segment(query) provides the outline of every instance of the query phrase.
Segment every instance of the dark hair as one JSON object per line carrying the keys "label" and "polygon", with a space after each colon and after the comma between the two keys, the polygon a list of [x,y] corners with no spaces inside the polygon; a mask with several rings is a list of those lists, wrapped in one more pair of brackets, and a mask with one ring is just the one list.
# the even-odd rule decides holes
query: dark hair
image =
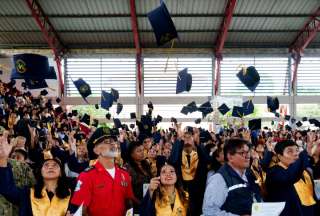
{"label": "dark hair", "polygon": [[229,154],[234,155],[238,149],[239,149],[245,145],[247,145],[249,148],[250,143],[247,141],[243,139],[237,138],[230,138],[232,139],[227,139],[225,142],[223,152],[224,150],[224,160],[227,161],[229,161],[228,160],[227,156],[229,152]]}
{"label": "dark hair", "polygon": [[294,141],[290,140],[283,140],[279,142],[275,145],[274,152],[275,150],[276,154],[284,155],[283,154],[284,150],[286,147],[293,146],[298,146]]}
{"label": "dark hair", "polygon": [[[142,145],[142,142],[140,141],[132,141],[134,142],[130,142],[130,144],[129,144],[126,156],[126,159],[128,163],[135,171],[139,173],[144,173],[140,169],[137,164],[134,160],[131,155],[135,149]],[[141,165],[142,167],[147,173],[150,177],[152,176],[151,173],[151,169],[149,164],[145,159],[141,161]]]}
{"label": "dark hair", "polygon": [[[71,194],[69,189],[67,185],[67,181],[65,173],[61,163],[54,159],[50,159],[53,160],[59,164],[61,176],[58,178],[57,187],[55,193],[55,194],[58,198],[63,199],[67,197]],[[41,171],[43,164],[49,160],[45,160],[39,168],[37,169],[36,174],[36,183],[34,186],[34,196],[39,199],[42,198],[42,190],[44,186],[44,181]]]}
{"label": "dark hair", "polygon": [[[188,202],[188,197],[186,192],[183,188],[182,179],[180,175],[179,176],[177,172],[176,173],[177,180],[175,184],[175,189],[178,191],[179,197],[184,205],[185,204]],[[161,200],[164,196],[164,195],[161,191],[159,186],[155,192],[155,196],[159,198]],[[168,163],[164,163],[159,169],[160,174],[161,172],[161,170],[164,166],[168,165],[174,168],[175,172],[176,171],[176,167],[175,169],[174,165]]]}

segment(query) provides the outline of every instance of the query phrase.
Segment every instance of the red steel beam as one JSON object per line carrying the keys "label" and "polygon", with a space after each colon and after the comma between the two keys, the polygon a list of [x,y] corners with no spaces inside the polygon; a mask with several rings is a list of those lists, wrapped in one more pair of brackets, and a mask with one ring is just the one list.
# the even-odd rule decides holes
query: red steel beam
{"label": "red steel beam", "polygon": [[62,78],[61,62],[61,58],[65,52],[65,47],[54,28],[50,21],[48,17],[44,12],[41,6],[38,2],[37,0],[25,0],[32,14],[32,15],[44,36],[50,48],[52,49],[57,67],[58,73],[59,83],[61,94],[63,94],[64,90],[64,86]]}
{"label": "red steel beam", "polygon": [[137,17],[136,13],[135,0],[130,0],[130,6],[131,24],[134,38],[134,42],[136,50],[136,64],[137,68],[138,84],[138,94],[141,95],[142,73],[142,58],[141,54],[142,54],[139,36],[138,27]]}
{"label": "red steel beam", "polygon": [[214,92],[216,96],[218,93],[219,79],[220,81],[221,66],[220,68],[222,57],[222,53],[224,46],[226,38],[227,38],[228,30],[232,20],[233,14],[236,4],[237,0],[228,0],[225,10],[224,17],[222,22],[220,26],[220,30],[218,35],[216,39],[215,56],[215,64],[216,74],[214,87],[215,91]]}
{"label": "red steel beam", "polygon": [[291,44],[289,50],[293,59],[293,65],[292,74],[293,74],[291,83],[291,87],[292,91],[295,91],[295,83],[296,85],[298,67],[304,50],[315,37],[317,33],[320,29],[320,7],[318,7],[314,14],[310,17]]}

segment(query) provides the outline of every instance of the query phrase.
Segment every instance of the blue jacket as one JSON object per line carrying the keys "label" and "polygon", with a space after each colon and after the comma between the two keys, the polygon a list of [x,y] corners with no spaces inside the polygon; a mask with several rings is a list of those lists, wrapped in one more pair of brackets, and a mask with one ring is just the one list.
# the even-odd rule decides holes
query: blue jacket
{"label": "blue jacket", "polygon": [[285,207],[283,211],[280,216],[314,216],[314,206],[306,207],[302,206],[298,195],[295,189],[294,184],[300,180],[302,176],[308,165],[308,156],[306,151],[300,152],[299,158],[286,169],[278,165],[276,165],[268,170],[267,169],[266,185],[268,193],[267,196],[267,201],[272,202],[281,202],[285,201],[286,203]]}

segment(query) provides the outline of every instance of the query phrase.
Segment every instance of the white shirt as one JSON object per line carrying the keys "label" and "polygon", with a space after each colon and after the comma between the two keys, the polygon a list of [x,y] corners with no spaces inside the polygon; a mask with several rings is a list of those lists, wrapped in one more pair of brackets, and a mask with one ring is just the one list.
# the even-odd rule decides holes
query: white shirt
{"label": "white shirt", "polygon": [[115,167],[111,168],[113,169],[106,169],[106,170],[114,180],[115,176]]}

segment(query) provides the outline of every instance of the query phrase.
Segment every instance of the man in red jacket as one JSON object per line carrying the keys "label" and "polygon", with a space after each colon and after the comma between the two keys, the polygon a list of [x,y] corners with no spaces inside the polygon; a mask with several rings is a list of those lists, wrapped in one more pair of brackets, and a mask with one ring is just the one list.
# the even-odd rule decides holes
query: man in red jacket
{"label": "man in red jacket", "polygon": [[107,135],[103,135],[94,141],[94,153],[98,155],[98,160],[96,164],[79,175],[78,180],[73,197],[72,197],[69,208],[71,214],[75,212],[79,206],[83,204],[83,215],[98,216],[124,216],[130,204],[134,197],[131,185],[131,180],[129,174],[124,170],[114,165],[114,160],[119,154],[116,137],[111,136],[109,132]]}

